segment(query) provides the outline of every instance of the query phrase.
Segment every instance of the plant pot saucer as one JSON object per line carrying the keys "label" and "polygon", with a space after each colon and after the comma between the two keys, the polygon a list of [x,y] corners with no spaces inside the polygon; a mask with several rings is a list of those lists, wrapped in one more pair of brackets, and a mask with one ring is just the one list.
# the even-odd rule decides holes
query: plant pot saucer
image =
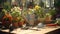
{"label": "plant pot saucer", "polygon": [[46,24],[46,26],[57,26],[57,24]]}

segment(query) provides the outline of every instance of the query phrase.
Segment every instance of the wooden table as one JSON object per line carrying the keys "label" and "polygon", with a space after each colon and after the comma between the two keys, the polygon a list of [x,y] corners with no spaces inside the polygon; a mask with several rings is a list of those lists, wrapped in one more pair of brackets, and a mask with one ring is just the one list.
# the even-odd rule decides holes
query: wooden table
{"label": "wooden table", "polygon": [[[27,30],[22,30],[19,28],[11,32],[11,33],[22,34],[43,34],[47,33],[51,31],[53,31],[60,28],[60,27],[46,27],[42,28],[39,28],[39,31],[29,29]],[[2,30],[0,31],[9,32],[8,28],[7,30]],[[36,28],[35,26],[34,28]]]}

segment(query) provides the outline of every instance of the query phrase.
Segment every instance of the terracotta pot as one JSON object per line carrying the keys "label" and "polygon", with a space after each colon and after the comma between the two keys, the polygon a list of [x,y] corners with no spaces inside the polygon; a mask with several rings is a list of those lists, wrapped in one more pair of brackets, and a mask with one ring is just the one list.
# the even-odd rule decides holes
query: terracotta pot
{"label": "terracotta pot", "polygon": [[[8,28],[10,26],[11,22],[11,20],[8,20],[8,21],[4,19],[2,19],[2,25]],[[8,17],[8,19],[9,19],[9,18]]]}
{"label": "terracotta pot", "polygon": [[38,18],[39,23],[40,22],[42,22],[46,19],[44,18]]}
{"label": "terracotta pot", "polygon": [[13,26],[17,28],[18,27],[19,27],[17,22],[12,24],[14,25]]}
{"label": "terracotta pot", "polygon": [[[9,26],[11,24],[12,20],[12,16],[8,13],[6,13],[2,19],[2,25],[5,26]],[[7,17],[7,21],[6,19]]]}
{"label": "terracotta pot", "polygon": [[9,27],[11,23],[10,21],[3,21],[2,24],[4,26],[8,28],[9,28]]}
{"label": "terracotta pot", "polygon": [[23,26],[24,22],[23,21],[21,22],[18,23],[19,26]]}
{"label": "terracotta pot", "polygon": [[47,16],[45,19],[45,23],[47,24],[51,23],[51,16]]}

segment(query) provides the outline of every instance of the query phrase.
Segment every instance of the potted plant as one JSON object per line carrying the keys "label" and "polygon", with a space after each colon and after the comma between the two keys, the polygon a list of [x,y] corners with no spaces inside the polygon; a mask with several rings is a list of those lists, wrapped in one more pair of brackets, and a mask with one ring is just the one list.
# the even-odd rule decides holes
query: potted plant
{"label": "potted plant", "polygon": [[3,10],[2,12],[3,8],[4,7],[0,7],[0,22],[2,22],[2,19],[5,14]]}
{"label": "potted plant", "polygon": [[46,23],[51,23],[53,19],[53,17],[56,13],[55,9],[50,9],[48,13],[46,13],[45,18]]}
{"label": "potted plant", "polygon": [[14,7],[11,9],[11,13],[13,20],[12,18],[12,23],[14,27],[18,27],[18,23],[21,15],[21,12],[19,7]]}
{"label": "potted plant", "polygon": [[24,20],[22,16],[20,16],[18,22],[19,27],[22,27],[24,24]]}
{"label": "potted plant", "polygon": [[45,17],[44,9],[37,5],[35,7],[35,13],[37,17],[38,22],[40,22],[44,21],[44,15]]}
{"label": "potted plant", "polygon": [[17,28],[18,26],[18,22],[17,18],[13,18],[12,22],[13,26]]}
{"label": "potted plant", "polygon": [[47,24],[51,22],[51,15],[48,13],[46,13],[45,18],[45,23]]}
{"label": "potted plant", "polygon": [[2,19],[2,25],[6,27],[10,27],[8,26],[10,25],[12,21],[12,17],[11,14],[4,9],[3,8],[4,13],[4,17]]}
{"label": "potted plant", "polygon": [[5,2],[3,2],[3,6],[5,10],[10,11],[11,7],[11,3],[7,1]]}

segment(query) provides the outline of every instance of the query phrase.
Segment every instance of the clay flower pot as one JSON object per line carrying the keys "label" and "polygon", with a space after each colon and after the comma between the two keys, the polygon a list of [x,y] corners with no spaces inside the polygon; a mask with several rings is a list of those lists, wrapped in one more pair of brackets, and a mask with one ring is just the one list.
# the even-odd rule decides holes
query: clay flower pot
{"label": "clay flower pot", "polygon": [[23,26],[24,22],[19,22],[18,24],[19,26]]}
{"label": "clay flower pot", "polygon": [[9,27],[10,23],[11,25],[12,20],[12,16],[8,13],[6,13],[3,18],[2,21],[2,25],[6,27]]}
{"label": "clay flower pot", "polygon": [[17,22],[16,22],[12,24],[14,25],[13,26],[17,28],[18,27],[19,27]]}
{"label": "clay flower pot", "polygon": [[23,20],[19,22],[18,23],[19,26],[23,26],[25,23],[25,21]]}
{"label": "clay flower pot", "polygon": [[52,18],[51,20],[52,16],[48,13],[45,18],[45,23],[47,24],[51,23],[51,22]]}

